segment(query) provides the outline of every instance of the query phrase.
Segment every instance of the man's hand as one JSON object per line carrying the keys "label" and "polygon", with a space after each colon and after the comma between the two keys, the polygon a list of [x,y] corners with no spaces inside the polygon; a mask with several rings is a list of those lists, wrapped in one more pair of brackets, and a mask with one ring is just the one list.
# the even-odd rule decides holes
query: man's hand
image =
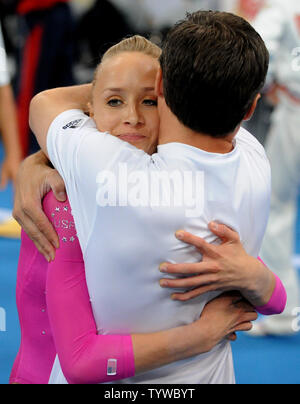
{"label": "man's hand", "polygon": [[59,240],[55,230],[44,213],[42,207],[42,198],[52,189],[57,200],[63,202],[66,200],[66,195],[64,182],[58,172],[48,166],[49,162],[43,152],[39,152],[25,159],[20,167],[16,183],[15,201],[14,205],[13,216],[35,244],[38,249],[45,257],[49,261],[55,259],[55,248],[59,248]]}
{"label": "man's hand", "polygon": [[215,291],[229,291],[236,290],[243,294],[244,297],[255,306],[261,306],[267,303],[270,299],[274,290],[275,284],[275,278],[271,271],[267,268],[258,260],[248,255],[245,251],[241,242],[238,234],[224,225],[213,223],[209,225],[210,230],[222,241],[221,245],[213,245],[208,243],[202,239],[184,231],[178,231],[175,236],[183,242],[195,246],[204,257],[201,263],[175,264],[163,263],[160,267],[160,271],[165,273],[179,275],[195,275],[193,277],[172,280],[168,279],[161,279],[161,287],[192,289],[187,292],[182,294],[172,294],[174,300],[186,301],[208,292]]}

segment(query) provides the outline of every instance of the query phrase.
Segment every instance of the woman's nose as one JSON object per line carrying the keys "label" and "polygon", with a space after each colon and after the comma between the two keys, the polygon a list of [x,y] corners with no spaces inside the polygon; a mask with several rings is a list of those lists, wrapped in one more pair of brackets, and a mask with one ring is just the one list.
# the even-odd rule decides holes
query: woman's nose
{"label": "woman's nose", "polygon": [[128,111],[127,115],[125,118],[125,123],[130,125],[133,126],[137,126],[144,123],[144,120],[142,115],[137,107],[131,107]]}

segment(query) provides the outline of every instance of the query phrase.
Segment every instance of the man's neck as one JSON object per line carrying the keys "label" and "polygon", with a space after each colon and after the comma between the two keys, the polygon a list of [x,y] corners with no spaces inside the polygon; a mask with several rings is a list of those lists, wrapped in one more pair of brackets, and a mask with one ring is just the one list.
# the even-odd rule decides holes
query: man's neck
{"label": "man's neck", "polygon": [[161,145],[175,142],[189,145],[211,153],[217,153],[224,154],[229,153],[234,149],[233,140],[239,128],[233,133],[224,138],[219,139],[203,134],[195,132],[181,124],[174,114],[170,110],[163,99],[160,99],[159,104],[160,122],[159,145]]}

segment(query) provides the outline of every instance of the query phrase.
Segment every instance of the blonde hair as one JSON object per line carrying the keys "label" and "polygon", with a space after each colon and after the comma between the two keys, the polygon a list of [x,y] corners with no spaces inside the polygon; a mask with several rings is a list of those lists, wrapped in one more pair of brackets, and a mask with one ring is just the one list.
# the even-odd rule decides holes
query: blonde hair
{"label": "blonde hair", "polygon": [[103,56],[100,63],[97,67],[95,72],[93,84],[95,84],[98,72],[103,62],[110,58],[120,54],[124,52],[139,52],[146,55],[150,56],[156,59],[160,58],[162,52],[161,48],[152,42],[145,38],[139,35],[135,35],[124,39],[123,40],[110,48],[109,48]]}

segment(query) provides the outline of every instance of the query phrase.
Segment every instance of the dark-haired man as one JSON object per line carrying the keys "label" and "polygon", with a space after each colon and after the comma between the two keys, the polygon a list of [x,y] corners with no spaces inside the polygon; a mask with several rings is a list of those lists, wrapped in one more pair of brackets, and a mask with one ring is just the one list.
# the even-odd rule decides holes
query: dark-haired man
{"label": "dark-haired man", "polygon": [[[249,133],[240,128],[242,121],[250,117],[254,110],[268,70],[268,53],[261,38],[245,20],[231,14],[208,12],[196,12],[172,28],[164,43],[160,70],[157,79],[158,106],[161,120],[158,153],[150,156],[110,136],[99,133],[89,118],[73,107],[80,106],[87,95],[86,87],[53,90],[34,99],[31,108],[31,125],[41,146],[65,180],[85,261],[87,280],[96,322],[104,334],[121,331],[145,333],[163,330],[193,322],[198,318],[205,304],[218,294],[216,286],[207,293],[185,303],[170,301],[168,289],[158,290],[159,273],[158,266],[164,260],[171,262],[197,262],[199,254],[174,238],[173,233],[182,227],[212,242],[217,240],[208,229],[208,223],[213,220],[227,224],[238,232],[248,254],[257,258],[267,222],[270,193],[270,170],[263,148]],[[165,355],[170,347],[149,353],[145,367],[147,371],[123,382],[132,383],[235,383],[230,345],[224,341],[209,353],[180,361],[153,370],[158,357]],[[101,194],[101,177],[128,179],[132,173],[135,181],[122,182],[116,190],[115,205],[100,206],[105,196]],[[145,190],[145,181],[154,186],[160,173],[164,173],[164,180],[172,179],[166,193],[158,194],[154,202],[138,191]],[[269,299],[274,287],[274,280],[271,275],[260,291],[259,299],[250,303],[257,305]],[[57,362],[52,379],[62,380],[61,371]],[[135,198],[124,202],[124,185]],[[230,289],[243,289],[236,278],[235,287],[230,283]],[[63,129],[71,122],[76,122],[76,128]],[[118,239],[118,248],[112,248]],[[152,346],[144,346],[145,351]],[[108,187],[107,193],[114,190]]]}

